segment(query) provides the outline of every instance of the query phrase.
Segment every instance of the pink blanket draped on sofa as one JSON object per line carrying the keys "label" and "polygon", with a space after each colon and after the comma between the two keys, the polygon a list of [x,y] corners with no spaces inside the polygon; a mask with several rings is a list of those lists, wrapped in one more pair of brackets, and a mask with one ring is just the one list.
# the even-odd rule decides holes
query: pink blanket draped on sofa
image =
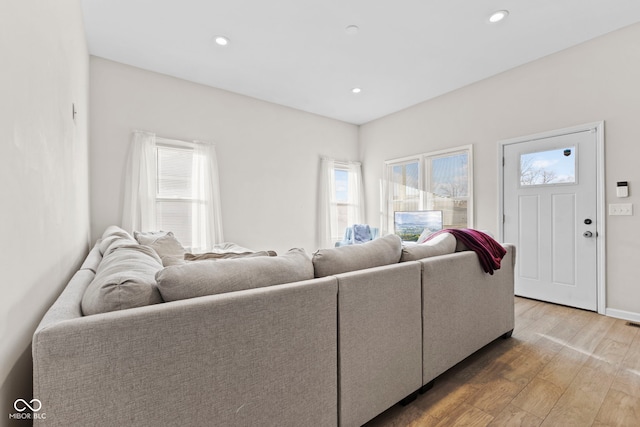
{"label": "pink blanket draped on sofa", "polygon": [[451,233],[461,242],[466,245],[469,249],[475,251],[478,256],[480,264],[485,272],[493,275],[494,271],[500,269],[501,261],[506,252],[504,247],[490,236],[480,231],[472,229],[444,229],[430,235],[427,239],[427,241],[440,234],[445,233]]}

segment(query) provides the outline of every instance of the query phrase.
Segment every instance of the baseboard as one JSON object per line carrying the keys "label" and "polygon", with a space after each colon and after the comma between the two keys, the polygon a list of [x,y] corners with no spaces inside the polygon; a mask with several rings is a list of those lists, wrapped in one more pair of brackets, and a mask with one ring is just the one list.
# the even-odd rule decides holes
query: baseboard
{"label": "baseboard", "polygon": [[640,323],[640,313],[629,312],[615,309],[607,308],[605,312],[606,316],[612,317],[629,321]]}

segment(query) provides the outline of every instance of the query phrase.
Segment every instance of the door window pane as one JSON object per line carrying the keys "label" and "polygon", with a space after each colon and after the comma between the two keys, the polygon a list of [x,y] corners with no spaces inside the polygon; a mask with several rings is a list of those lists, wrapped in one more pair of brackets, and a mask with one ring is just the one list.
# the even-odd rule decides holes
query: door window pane
{"label": "door window pane", "polygon": [[576,182],[575,177],[576,162],[575,147],[568,147],[568,148],[523,154],[520,157],[520,185],[525,186],[563,184],[570,184]]}

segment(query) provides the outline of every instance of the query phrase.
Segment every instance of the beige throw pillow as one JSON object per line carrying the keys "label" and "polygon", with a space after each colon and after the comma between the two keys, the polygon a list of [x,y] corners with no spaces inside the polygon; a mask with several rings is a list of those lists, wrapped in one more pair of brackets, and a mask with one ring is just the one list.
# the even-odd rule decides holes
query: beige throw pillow
{"label": "beige throw pillow", "polygon": [[182,258],[186,251],[179,241],[177,240],[172,232],[166,232],[162,231],[158,232],[141,232],[135,231],[134,234],[135,239],[142,245],[147,245],[154,249],[160,258],[171,257]]}
{"label": "beige throw pillow", "polygon": [[272,251],[260,251],[256,252],[244,252],[240,253],[232,252],[224,252],[218,253],[214,252],[198,254],[184,253],[184,260],[189,261],[212,260],[230,259],[241,258],[246,258],[264,256],[277,256],[276,252]]}
{"label": "beige throw pillow", "polygon": [[413,245],[403,245],[401,258],[400,262],[413,261],[425,258],[447,254],[455,252],[457,240],[453,234],[447,233],[443,233],[426,242]]}

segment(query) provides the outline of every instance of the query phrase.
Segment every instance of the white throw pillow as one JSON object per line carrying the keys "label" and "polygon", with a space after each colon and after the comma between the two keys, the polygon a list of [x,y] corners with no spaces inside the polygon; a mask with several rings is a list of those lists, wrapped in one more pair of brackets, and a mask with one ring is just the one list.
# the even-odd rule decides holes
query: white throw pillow
{"label": "white throw pillow", "polygon": [[443,233],[426,242],[414,245],[405,245],[402,249],[401,262],[420,260],[420,259],[447,254],[455,252],[457,240],[451,233]]}
{"label": "white throw pillow", "polygon": [[172,232],[158,231],[160,232],[141,232],[135,231],[134,236],[139,244],[149,246],[154,249],[160,258],[164,259],[165,257],[182,258],[186,252],[185,248],[182,245],[177,239]]}

